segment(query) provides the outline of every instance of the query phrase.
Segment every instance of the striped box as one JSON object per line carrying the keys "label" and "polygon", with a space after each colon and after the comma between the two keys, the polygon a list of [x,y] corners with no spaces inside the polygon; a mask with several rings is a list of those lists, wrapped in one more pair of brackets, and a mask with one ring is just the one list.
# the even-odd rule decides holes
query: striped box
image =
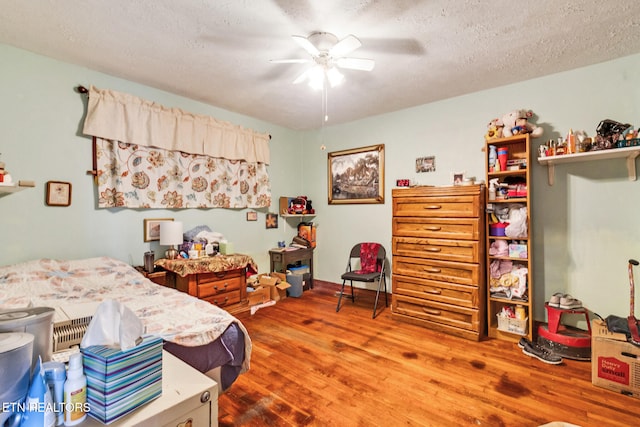
{"label": "striped box", "polygon": [[134,348],[123,351],[111,347],[98,345],[82,348],[84,369],[87,380],[87,401],[90,406],[89,415],[107,425],[144,404],[162,395],[162,338],[153,336],[143,337],[142,342]]}

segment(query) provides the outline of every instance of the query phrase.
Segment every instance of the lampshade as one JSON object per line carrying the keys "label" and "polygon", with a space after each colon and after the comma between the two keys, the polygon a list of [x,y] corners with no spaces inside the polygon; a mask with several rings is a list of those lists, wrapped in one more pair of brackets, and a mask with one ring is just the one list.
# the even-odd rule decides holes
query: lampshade
{"label": "lampshade", "polygon": [[183,226],[182,222],[176,221],[165,221],[160,223],[160,245],[167,246],[175,245],[179,245],[183,243]]}

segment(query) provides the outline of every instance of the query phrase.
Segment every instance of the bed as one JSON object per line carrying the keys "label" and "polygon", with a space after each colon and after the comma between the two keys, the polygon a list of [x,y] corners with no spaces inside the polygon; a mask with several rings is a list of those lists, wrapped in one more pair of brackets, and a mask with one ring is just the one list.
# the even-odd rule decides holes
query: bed
{"label": "bed", "polygon": [[54,323],[58,316],[65,316],[81,307],[95,307],[103,300],[114,299],[128,307],[142,320],[147,334],[159,335],[163,340],[165,349],[195,368],[217,380],[222,391],[226,390],[240,374],[249,370],[252,347],[251,340],[243,324],[235,317],[214,305],[173,289],[167,288],[152,282],[131,266],[119,260],[107,257],[99,257],[76,260],[39,259],[0,268],[0,310],[43,306],[55,308]]}

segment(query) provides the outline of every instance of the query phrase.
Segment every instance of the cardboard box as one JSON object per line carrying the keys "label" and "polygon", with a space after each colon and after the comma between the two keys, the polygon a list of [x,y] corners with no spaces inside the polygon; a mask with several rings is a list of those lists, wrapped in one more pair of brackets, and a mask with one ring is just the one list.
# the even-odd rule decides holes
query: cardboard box
{"label": "cardboard box", "polygon": [[286,290],[292,286],[286,282],[286,275],[276,272],[272,272],[268,274],[262,274],[258,276],[259,284],[264,287],[269,289],[270,293],[270,299],[276,301],[286,298],[287,294]]}
{"label": "cardboard box", "polygon": [[598,319],[592,322],[592,384],[604,388],[640,399],[640,347],[627,342],[625,334],[610,332],[607,328],[606,323]]}
{"label": "cardboard box", "polygon": [[260,304],[270,300],[270,288],[266,287],[259,286],[252,291],[248,292],[248,296],[249,306]]}

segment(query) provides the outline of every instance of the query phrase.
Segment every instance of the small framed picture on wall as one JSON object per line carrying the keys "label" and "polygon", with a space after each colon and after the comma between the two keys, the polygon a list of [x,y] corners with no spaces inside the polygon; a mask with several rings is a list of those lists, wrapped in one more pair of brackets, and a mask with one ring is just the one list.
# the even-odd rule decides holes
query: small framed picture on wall
{"label": "small framed picture on wall", "polygon": [[48,181],[46,184],[46,204],[49,206],[70,206],[71,202],[72,186],[70,182],[52,181]]}
{"label": "small framed picture on wall", "polygon": [[266,215],[265,226],[266,224],[266,229],[271,229],[278,228],[278,215],[274,213],[267,213]]}

